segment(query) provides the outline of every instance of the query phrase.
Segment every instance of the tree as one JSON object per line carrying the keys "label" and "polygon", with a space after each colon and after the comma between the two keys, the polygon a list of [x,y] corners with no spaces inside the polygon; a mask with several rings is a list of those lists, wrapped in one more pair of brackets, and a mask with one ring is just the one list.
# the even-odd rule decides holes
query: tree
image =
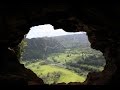
{"label": "tree", "polygon": [[22,56],[25,50],[25,48],[27,45],[27,41],[23,40],[22,40],[20,44],[18,46],[18,50],[17,57],[19,58],[23,58],[20,56]]}

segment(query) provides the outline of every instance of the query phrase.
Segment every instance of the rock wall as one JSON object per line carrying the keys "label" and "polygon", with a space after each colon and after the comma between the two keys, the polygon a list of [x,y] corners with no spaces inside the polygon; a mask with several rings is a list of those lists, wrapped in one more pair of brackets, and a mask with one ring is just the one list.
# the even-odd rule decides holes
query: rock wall
{"label": "rock wall", "polygon": [[[55,3],[44,3],[40,2],[42,3],[23,3],[11,4],[1,3],[0,8],[1,13],[0,14],[0,52],[1,50],[0,59],[0,77],[1,83],[6,84],[13,84],[17,82],[19,85],[19,83],[27,85],[38,84],[44,84],[42,80],[35,75],[32,71],[25,68],[24,65],[20,64],[16,54],[16,48],[21,41],[24,37],[25,33],[26,35],[31,27],[36,25],[51,24],[53,25],[55,29],[62,28],[66,31],[69,32],[86,31],[92,48],[99,50],[103,53],[106,60],[106,65],[103,71],[104,72],[92,72],[88,74],[88,78],[86,80],[83,84],[86,85],[97,85],[118,84],[120,77],[120,36],[119,38],[120,33],[119,29],[120,29],[119,25],[120,17],[119,19],[120,13],[119,7],[120,9],[120,7],[118,3],[105,4],[103,3],[92,4],[72,2],[67,3],[65,2],[59,3],[53,2]],[[69,83],[72,84],[79,84],[77,83]]]}

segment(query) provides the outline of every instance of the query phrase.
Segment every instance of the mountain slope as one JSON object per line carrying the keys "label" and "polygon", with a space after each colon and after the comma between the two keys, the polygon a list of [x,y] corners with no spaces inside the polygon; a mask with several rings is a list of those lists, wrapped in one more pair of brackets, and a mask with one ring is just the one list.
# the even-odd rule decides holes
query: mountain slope
{"label": "mountain slope", "polygon": [[90,45],[90,44],[88,40],[88,36],[87,38],[86,34],[75,34],[71,35],[67,35],[54,37],[50,37],[58,41],[59,43],[60,41],[60,45],[61,43],[64,47],[69,48],[74,48],[75,46],[75,48],[80,46],[85,47],[91,46]]}
{"label": "mountain slope", "polygon": [[28,58],[28,60],[35,59],[44,58],[50,53],[61,52],[64,48],[60,43],[53,39],[38,38],[35,38],[31,39],[25,39],[25,41],[26,41],[28,45],[25,49],[25,53],[24,51],[22,58],[23,56],[23,59],[27,60]]}
{"label": "mountain slope", "polygon": [[62,52],[66,49],[76,48],[80,47],[82,48],[89,47],[90,45],[87,38],[86,34],[75,34],[73,35],[69,35],[59,36],[51,37],[35,38],[29,39],[25,38],[25,42],[26,41],[28,45],[25,49],[25,53],[24,51],[22,58],[23,57],[24,60],[39,59],[45,59],[49,54],[53,53]]}

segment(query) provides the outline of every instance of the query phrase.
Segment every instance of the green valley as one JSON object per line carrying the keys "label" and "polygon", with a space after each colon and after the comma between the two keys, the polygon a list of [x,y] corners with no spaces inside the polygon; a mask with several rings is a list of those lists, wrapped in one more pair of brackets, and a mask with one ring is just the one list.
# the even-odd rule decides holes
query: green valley
{"label": "green valley", "polygon": [[[20,62],[24,64],[26,68],[28,68],[35,72],[37,76],[43,79],[44,83],[49,84],[55,84],[65,82],[63,83],[76,82],[84,82],[89,72],[99,72],[103,70],[105,65],[105,60],[101,52],[90,48],[90,44],[87,39],[86,36],[82,35],[82,37],[76,34],[77,35],[69,35],[64,36],[64,38],[61,36],[58,37],[44,38],[25,39],[25,42],[27,42],[27,47],[26,45],[24,53],[22,53]],[[82,42],[80,41],[77,40],[82,40]],[[69,42],[69,45],[66,44]]]}

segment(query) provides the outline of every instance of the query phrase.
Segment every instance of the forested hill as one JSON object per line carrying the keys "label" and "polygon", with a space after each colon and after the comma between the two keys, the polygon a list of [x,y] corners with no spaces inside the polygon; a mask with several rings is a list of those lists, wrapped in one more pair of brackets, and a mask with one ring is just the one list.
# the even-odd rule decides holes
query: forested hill
{"label": "forested hill", "polygon": [[69,35],[59,36],[51,37],[35,38],[29,39],[25,38],[25,41],[27,41],[27,48],[26,46],[25,51],[23,55],[24,59],[33,59],[44,58],[48,55],[52,53],[62,52],[63,50],[68,49],[81,47],[82,48],[89,47],[90,44],[89,44],[86,34],[75,34],[73,35]]}
{"label": "forested hill", "polygon": [[85,33],[81,34],[77,34],[67,35],[54,37],[50,37],[56,40],[62,44],[65,48],[74,48],[75,46],[75,48],[80,46],[83,47],[89,47],[90,45],[90,43],[89,43],[87,35]]}

